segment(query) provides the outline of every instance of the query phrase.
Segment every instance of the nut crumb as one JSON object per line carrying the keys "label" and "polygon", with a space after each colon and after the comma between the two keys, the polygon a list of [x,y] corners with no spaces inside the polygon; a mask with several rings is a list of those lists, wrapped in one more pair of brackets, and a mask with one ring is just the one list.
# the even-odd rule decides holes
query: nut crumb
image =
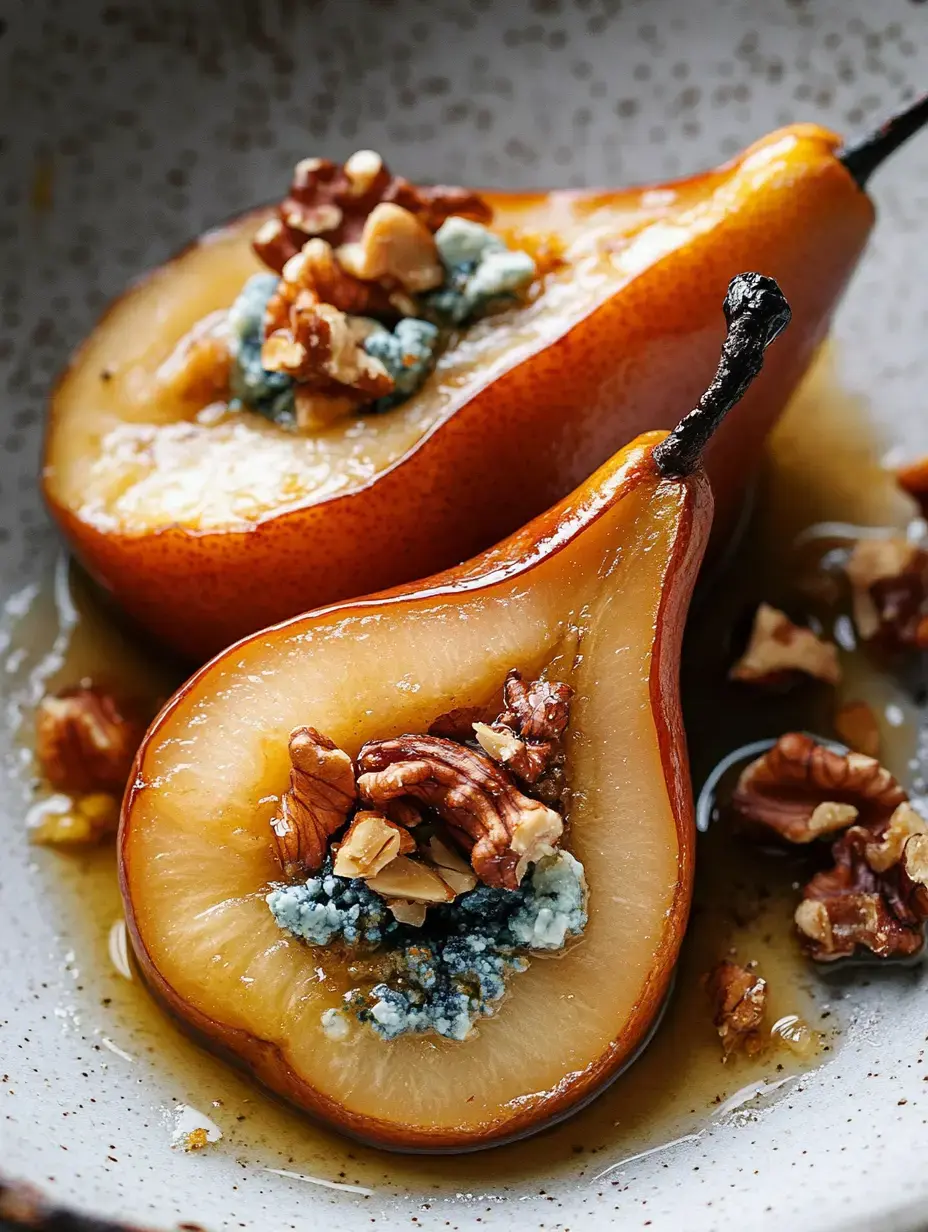
{"label": "nut crumb", "polygon": [[819,962],[852,956],[858,948],[864,948],[881,957],[901,957],[917,953],[923,946],[923,924],[928,915],[928,825],[907,801],[899,805],[886,823],[852,827],[832,845],[833,867],[815,874],[804,890],[803,900],[796,909],[795,922],[807,954]]}
{"label": "nut crumb", "polygon": [[271,824],[275,849],[285,878],[300,879],[322,867],[330,837],[344,825],[357,799],[354,768],[350,757],[329,739],[311,727],[303,726],[292,730],[289,740],[291,767],[289,788],[281,798],[280,809]]}
{"label": "nut crumb", "polygon": [[42,699],[36,711],[36,756],[45,777],[54,789],[74,795],[104,792],[121,795],[131,771],[135,755],[145,731],[145,725],[110,693],[98,687],[81,685]]}
{"label": "nut crumb", "polygon": [[928,552],[902,536],[889,534],[885,537],[862,539],[856,543],[845,566],[845,571],[852,587],[852,612],[858,635],[863,641],[876,644],[889,651],[928,647]]}
{"label": "nut crumb", "polygon": [[440,286],[444,279],[444,270],[433,234],[417,216],[393,203],[381,203],[368,215],[360,240],[337,249],[337,259],[342,268],[359,280],[390,286],[397,285],[414,296]]}
{"label": "nut crumb", "polygon": [[763,602],[757,609],[749,642],[745,652],[729,672],[729,679],[766,687],[785,686],[795,682],[802,674],[832,685],[839,684],[841,673],[836,646],[822,640],[812,630],[796,625],[785,613]]}
{"label": "nut crumb", "polygon": [[[489,756],[528,784],[536,787],[546,802],[559,802],[563,773],[563,756],[561,742],[569,720],[569,708],[574,689],[566,683],[539,679],[526,683],[517,669],[508,672],[503,692],[504,710],[492,724],[474,723],[474,730],[478,743]],[[547,775],[551,781],[545,785],[554,790],[545,791],[542,781]]]}
{"label": "nut crumb", "polygon": [[766,981],[753,971],[727,959],[716,965],[706,978],[706,988],[713,1007],[713,1021],[721,1040],[724,1062],[736,1051],[742,1051],[749,1056],[754,1056],[764,1047],[764,1040],[761,1027],[765,1011],[768,990]]}
{"label": "nut crumb", "polygon": [[117,832],[120,814],[120,799],[111,794],[96,792],[72,797],[64,794],[57,794],[40,801],[30,812],[27,822],[30,843],[41,846],[74,847],[91,846]]}

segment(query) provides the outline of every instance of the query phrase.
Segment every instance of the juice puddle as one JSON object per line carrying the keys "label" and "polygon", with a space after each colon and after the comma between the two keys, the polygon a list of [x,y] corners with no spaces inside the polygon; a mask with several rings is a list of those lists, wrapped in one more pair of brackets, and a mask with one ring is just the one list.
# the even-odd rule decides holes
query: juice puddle
{"label": "juice puddle", "polygon": [[[757,1101],[790,1089],[808,1069],[825,1061],[840,1039],[840,997],[853,995],[853,983],[834,988],[800,956],[790,925],[802,872],[794,857],[772,855],[735,839],[720,824],[699,839],[694,910],[672,997],[654,1038],[639,1060],[584,1112],[531,1141],[465,1157],[403,1157],[359,1147],[315,1126],[188,1041],[148,997],[127,962],[112,846],[82,854],[36,850],[34,874],[58,902],[71,967],[80,967],[86,1020],[114,1061],[147,1075],[147,1086],[158,1091],[165,1125],[213,1121],[224,1137],[209,1150],[229,1151],[243,1167],[297,1177],[311,1183],[422,1195],[423,1201],[460,1194],[489,1196],[521,1183],[540,1189],[561,1179],[584,1177],[598,1187],[619,1182],[636,1156],[699,1134],[715,1118],[750,1114]],[[830,734],[833,708],[849,698],[868,700],[880,719],[883,761],[905,781],[911,781],[916,742],[915,709],[904,688],[853,649],[841,654],[846,681],[836,692],[813,684],[773,698],[726,682],[724,674],[737,653],[735,630],[762,597],[800,614],[812,609],[790,584],[796,573],[795,535],[815,523],[830,522],[904,526],[912,510],[879,468],[861,410],[835,386],[830,356],[825,352],[776,433],[752,528],[724,572],[698,594],[687,637],[683,684],[695,782],[699,785],[721,757],[747,742],[798,727]],[[28,734],[32,707],[43,693],[86,676],[116,684],[123,693],[165,697],[181,681],[181,669],[136,644],[77,572],[63,565],[49,585],[16,597],[7,606],[8,721]],[[737,1056],[724,1065],[701,978],[720,959],[753,961],[769,983],[768,1023],[797,1014],[818,1034],[819,1047],[804,1057],[773,1043],[755,1060]],[[800,554],[804,568],[821,552],[815,536]],[[23,741],[21,776],[30,775],[30,754]]]}

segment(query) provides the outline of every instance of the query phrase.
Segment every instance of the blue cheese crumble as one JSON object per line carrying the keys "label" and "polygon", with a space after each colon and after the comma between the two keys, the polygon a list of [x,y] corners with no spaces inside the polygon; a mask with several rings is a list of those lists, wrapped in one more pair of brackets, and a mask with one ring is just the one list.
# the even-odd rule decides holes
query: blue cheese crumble
{"label": "blue cheese crumble", "polygon": [[264,315],[268,302],[275,291],[279,280],[275,274],[256,274],[248,280],[229,311],[228,320],[231,357],[230,376],[231,405],[233,409],[244,406],[283,426],[295,426],[294,382],[287,374],[267,371],[261,363],[261,352],[264,336]]}
{"label": "blue cheese crumble", "polygon": [[586,886],[582,864],[567,852],[559,852],[538,862],[516,892],[480,885],[450,904],[431,908],[425,926],[419,930],[395,921],[383,901],[361,881],[334,877],[329,863],[321,874],[301,884],[274,889],[266,899],[278,925],[313,945],[340,943],[350,952],[377,952],[377,977],[348,994],[344,1011],[326,1010],[322,1027],[331,1038],[344,1038],[338,1015],[351,1013],[386,1040],[429,1032],[460,1041],[470,1036],[478,1019],[494,1014],[505,994],[510,977],[528,969],[530,952],[558,952],[569,940],[582,934],[587,924]]}
{"label": "blue cheese crumble", "polygon": [[527,289],[536,276],[536,264],[528,253],[509,249],[501,238],[480,224],[455,216],[446,220],[436,234],[435,239],[446,275],[443,285],[426,297],[427,310],[440,319],[457,326],[470,322],[498,306],[514,299]]}
{"label": "blue cheese crumble", "polygon": [[[413,315],[402,318],[392,330],[377,322],[364,322],[371,327],[363,345],[368,354],[380,361],[394,381],[395,391],[363,408],[374,413],[384,412],[407,400],[418,391],[432,371],[448,329],[459,328],[522,295],[537,275],[536,264],[528,253],[509,249],[501,238],[485,227],[459,217],[449,217],[434,236],[446,277],[441,287],[419,298],[419,307],[425,319]],[[296,427],[294,380],[284,373],[267,371],[261,363],[265,310],[278,285],[277,274],[256,274],[248,280],[229,311],[229,336],[232,361],[230,373],[230,405],[235,409],[246,407],[287,428]]]}
{"label": "blue cheese crumble", "polygon": [[426,321],[411,317],[400,319],[393,332],[379,325],[366,338],[363,345],[366,352],[381,362],[394,382],[395,388],[393,393],[375,403],[372,409],[376,411],[386,410],[406,400],[420,388],[434,367],[439,343],[439,331],[436,326]]}

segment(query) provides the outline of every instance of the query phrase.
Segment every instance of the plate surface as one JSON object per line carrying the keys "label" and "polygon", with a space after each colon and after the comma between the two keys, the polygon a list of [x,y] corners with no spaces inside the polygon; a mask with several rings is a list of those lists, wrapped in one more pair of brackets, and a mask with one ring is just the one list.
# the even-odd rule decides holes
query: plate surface
{"label": "plate surface", "polygon": [[[408,176],[515,187],[656,181],[712,164],[778,124],[813,118],[846,133],[862,129],[928,83],[928,6],[909,0],[575,0],[458,0],[178,3],[33,0],[0,21],[0,380],[5,392],[0,469],[0,584],[6,604],[3,744],[4,857],[0,864],[0,1157],[4,1173],[37,1183],[65,1203],[159,1227],[192,1221],[213,1228],[339,1227],[582,1228],[648,1226],[654,1229],[924,1227],[928,1181],[921,1159],[928,1101],[923,1079],[928,997],[920,971],[835,981],[846,1028],[832,1060],[772,1096],[703,1123],[663,1149],[571,1156],[569,1133],[556,1168],[507,1176],[505,1160],[429,1161],[415,1171],[313,1132],[167,1030],[106,954],[118,907],[107,870],[28,847],[22,831],[29,776],[15,727],[67,651],[70,595],[65,574],[53,572],[58,549],[35,486],[44,404],[52,378],[112,295],[206,226],[279,192],[294,161],[312,152],[338,157],[371,145]],[[925,134],[880,174],[873,187],[881,215],[875,239],[837,321],[837,361],[842,387],[866,400],[888,446],[903,457],[928,450],[924,392],[928,370],[928,141]],[[209,1114],[225,1137],[197,1157],[171,1149],[171,1130],[184,1104]],[[129,996],[138,1013],[115,1014]]]}

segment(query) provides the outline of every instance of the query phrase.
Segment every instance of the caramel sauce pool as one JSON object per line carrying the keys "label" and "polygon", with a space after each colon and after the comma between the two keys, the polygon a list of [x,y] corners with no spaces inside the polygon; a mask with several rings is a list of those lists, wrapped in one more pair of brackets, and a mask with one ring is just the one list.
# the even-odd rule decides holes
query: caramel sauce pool
{"label": "caramel sauce pool", "polygon": [[[121,1050],[155,1075],[167,1111],[181,1102],[212,1117],[224,1137],[209,1150],[230,1152],[242,1166],[293,1173],[310,1180],[439,1198],[462,1193],[486,1195],[520,1183],[539,1189],[558,1179],[585,1177],[599,1187],[618,1182],[635,1156],[698,1134],[714,1120],[782,1096],[840,1046],[841,997],[853,997],[853,982],[834,987],[801,957],[790,927],[801,867],[789,856],[777,856],[742,843],[717,824],[699,839],[694,910],[672,998],[648,1048],[604,1094],[579,1115],[528,1142],[457,1157],[397,1156],[359,1146],[316,1126],[192,1043],[153,1003],[128,964],[112,844],[88,853],[36,849],[35,873],[58,906],[59,929],[81,970],[86,1017],[99,1023],[113,1051]],[[902,687],[853,648],[841,609],[829,609],[824,631],[841,643],[845,682],[836,693],[813,683],[781,696],[765,696],[724,681],[753,605],[763,598],[801,616],[817,616],[815,602],[796,589],[796,577],[812,575],[836,529],[807,530],[823,523],[905,526],[913,510],[879,466],[877,445],[867,435],[865,411],[836,386],[831,356],[825,350],[776,432],[750,527],[728,561],[701,585],[690,621],[682,676],[696,790],[720,759],[747,742],[799,727],[831,736],[832,712],[845,700],[868,700],[880,720],[883,762],[907,783],[916,734],[914,706]],[[86,677],[150,699],[167,696],[180,681],[182,670],[138,643],[78,572],[62,564],[47,586],[16,595],[7,605],[5,665],[12,687],[7,705],[28,744],[32,707],[43,693]],[[774,1041],[756,1058],[736,1057],[724,1064],[700,977],[727,956],[754,963],[769,985],[767,1025],[794,1014],[809,1024],[813,1043],[801,1055]],[[29,750],[23,747],[22,778],[31,774]]]}

